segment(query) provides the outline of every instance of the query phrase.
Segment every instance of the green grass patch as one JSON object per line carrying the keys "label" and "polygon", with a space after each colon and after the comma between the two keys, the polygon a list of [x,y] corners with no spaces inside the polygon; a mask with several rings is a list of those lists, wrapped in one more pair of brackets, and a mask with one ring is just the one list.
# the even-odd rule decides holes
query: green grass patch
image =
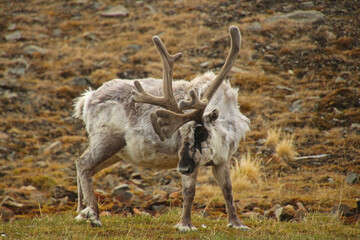
{"label": "green grass patch", "polygon": [[129,216],[116,215],[101,217],[103,228],[92,228],[88,222],[77,222],[74,218],[74,213],[45,215],[30,219],[25,219],[2,223],[1,230],[7,237],[3,237],[0,239],[113,239],[300,239],[360,239],[360,230],[359,223],[350,225],[343,224],[339,219],[333,218],[325,214],[309,214],[303,221],[297,222],[281,222],[271,219],[251,218],[253,219],[243,219],[243,222],[252,228],[251,231],[242,231],[226,227],[227,221],[225,217],[218,218],[210,217],[203,217],[197,213],[193,213],[193,223],[199,230],[195,232],[181,233],[172,227],[178,222],[180,215],[180,209],[172,209],[167,213],[156,217],[139,215]]}

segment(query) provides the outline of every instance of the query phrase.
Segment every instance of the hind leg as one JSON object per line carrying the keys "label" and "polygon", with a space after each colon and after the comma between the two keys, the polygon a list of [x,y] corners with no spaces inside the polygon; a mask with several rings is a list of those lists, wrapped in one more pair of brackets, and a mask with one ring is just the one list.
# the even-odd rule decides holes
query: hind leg
{"label": "hind leg", "polygon": [[[79,215],[75,218],[79,220],[84,219],[89,219],[92,225],[100,227],[101,223],[99,219],[99,211],[92,184],[92,177],[97,171],[116,162],[113,161],[119,158],[112,158],[112,156],[122,149],[126,144],[123,134],[115,132],[107,128],[101,129],[100,134],[99,135],[91,135],[90,146],[76,162],[78,181],[78,194],[79,192],[78,201],[79,199],[78,207]],[[86,207],[84,210],[83,199],[85,201]]]}

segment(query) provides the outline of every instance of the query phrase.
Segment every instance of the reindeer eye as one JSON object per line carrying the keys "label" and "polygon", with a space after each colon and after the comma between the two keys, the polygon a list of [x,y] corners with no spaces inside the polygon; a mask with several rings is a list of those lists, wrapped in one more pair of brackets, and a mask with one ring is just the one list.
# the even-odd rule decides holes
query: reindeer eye
{"label": "reindeer eye", "polygon": [[200,143],[206,140],[207,140],[208,136],[208,132],[204,126],[199,126],[195,128],[195,143]]}

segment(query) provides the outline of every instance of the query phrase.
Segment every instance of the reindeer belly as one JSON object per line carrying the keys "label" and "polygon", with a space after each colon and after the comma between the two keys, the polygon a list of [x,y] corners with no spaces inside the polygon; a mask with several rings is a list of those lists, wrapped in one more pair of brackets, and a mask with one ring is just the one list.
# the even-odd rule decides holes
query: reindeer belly
{"label": "reindeer belly", "polygon": [[179,160],[176,152],[174,153],[164,153],[157,151],[155,146],[148,146],[144,147],[139,144],[138,145],[128,146],[123,149],[117,153],[117,157],[118,156],[126,162],[139,166],[151,168],[165,169],[176,168]]}

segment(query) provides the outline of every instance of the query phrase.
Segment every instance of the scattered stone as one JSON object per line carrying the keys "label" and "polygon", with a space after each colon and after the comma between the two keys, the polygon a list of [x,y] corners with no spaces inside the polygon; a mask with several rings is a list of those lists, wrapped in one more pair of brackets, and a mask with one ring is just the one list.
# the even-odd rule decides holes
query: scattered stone
{"label": "scattered stone", "polygon": [[22,37],[22,35],[20,31],[16,31],[12,33],[5,36],[5,39],[8,41],[16,41],[21,39]]}
{"label": "scattered stone", "polygon": [[62,34],[62,30],[57,28],[58,29],[54,29],[52,33],[52,35],[56,37],[60,37]]}
{"label": "scattered stone", "polygon": [[28,186],[24,186],[20,187],[20,191],[36,191],[37,190],[36,187],[29,185]]}
{"label": "scattered stone", "polygon": [[44,154],[46,155],[60,151],[62,147],[62,143],[60,141],[56,141],[54,142],[44,149]]}
{"label": "scattered stone", "polygon": [[301,111],[301,107],[303,102],[304,101],[300,99],[295,101],[294,101],[290,107],[289,106],[289,110],[293,113],[300,113]]}
{"label": "scattered stone", "polygon": [[278,209],[282,207],[281,206],[280,204],[275,204],[274,206],[264,212],[264,216],[270,218],[275,217],[275,216],[274,212]]}
{"label": "scattered stone", "polygon": [[280,20],[286,19],[290,19],[301,23],[324,23],[325,21],[325,15],[322,13],[318,11],[314,10],[302,11],[304,10],[298,10],[293,12],[276,16],[271,17],[265,20],[266,23],[271,23],[276,22]]}
{"label": "scattered stone", "polygon": [[334,205],[334,206],[331,211],[331,215],[335,217],[337,217],[341,215],[345,215],[349,213],[350,213],[350,209],[349,206],[348,206],[344,204],[338,204]]}
{"label": "scattered stone", "polygon": [[298,209],[295,214],[294,217],[294,219],[298,221],[303,219],[307,214],[306,210],[302,209]]}
{"label": "scattered stone", "polygon": [[211,61],[208,61],[200,63],[200,67],[204,68],[208,66],[209,66],[210,62]]}
{"label": "scattered stone", "polygon": [[12,23],[8,26],[7,30],[10,31],[12,31],[16,29],[17,25],[18,24]]}
{"label": "scattered stone", "polygon": [[354,172],[350,172],[350,174],[349,172],[345,180],[347,184],[354,184],[358,182],[359,178],[359,174]]}
{"label": "scattered stone", "polygon": [[51,192],[53,197],[56,199],[61,199],[65,197],[68,197],[68,200],[74,202],[75,202],[78,196],[77,197],[77,193],[67,190],[65,187],[61,186],[54,186]]}
{"label": "scattered stone", "polygon": [[130,44],[126,46],[126,50],[127,49],[131,50],[132,53],[135,53],[141,50],[142,48],[142,46],[138,44]]}
{"label": "scattered stone", "polygon": [[139,172],[135,172],[130,175],[130,179],[141,179],[141,174]]}
{"label": "scattered stone", "polygon": [[277,62],[276,61],[276,56],[272,54],[266,53],[268,54],[265,54],[263,58],[267,61],[273,63]]}
{"label": "scattered stone", "polygon": [[9,171],[14,169],[14,166],[10,165],[4,165],[0,167],[0,171]]}
{"label": "scattered stone", "polygon": [[158,212],[159,211],[163,210],[165,207],[165,205],[161,205],[163,204],[159,205],[152,205],[151,209],[154,211]]}
{"label": "scattered stone", "polygon": [[9,209],[5,207],[0,206],[0,217],[2,220],[6,220],[7,221],[13,218],[14,218],[15,214],[14,212]]}
{"label": "scattered stone", "polygon": [[246,212],[242,214],[243,217],[248,218],[254,218],[259,216],[261,215],[257,212],[251,211],[250,212]]}
{"label": "scattered stone", "polygon": [[277,208],[274,212],[275,216],[278,221],[287,221],[293,219],[296,213],[296,212],[292,205],[286,205],[288,206]]}
{"label": "scattered stone", "polygon": [[116,185],[116,181],[113,175],[112,174],[108,174],[104,177],[104,181],[110,188],[114,188]]}
{"label": "scattered stone", "polygon": [[14,68],[9,68],[8,70],[8,74],[10,74],[20,77],[24,75],[26,70],[26,68],[24,67],[12,67]]}
{"label": "scattered stone", "polygon": [[163,186],[162,185],[160,189],[164,191],[168,194],[172,194],[171,193],[179,191],[179,188],[178,187],[174,187],[167,185]]}
{"label": "scattered stone", "polygon": [[35,45],[29,45],[27,46],[23,49],[23,53],[26,54],[35,54],[37,53],[43,55],[47,54],[50,51],[48,50]]}
{"label": "scattered stone", "polygon": [[360,124],[358,123],[352,123],[350,127],[350,129],[360,129]]}
{"label": "scattered stone", "polygon": [[258,199],[260,198],[249,198],[247,199],[242,199],[235,203],[236,205],[241,211],[245,210],[252,211],[254,207],[256,207],[258,204],[260,200]]}
{"label": "scattered stone", "polygon": [[174,191],[176,192],[171,192],[173,193],[169,194],[169,198],[172,199],[178,198],[182,198],[182,194],[181,191]]}
{"label": "scattered stone", "polygon": [[335,80],[336,83],[346,83],[346,80],[340,76],[337,76],[337,78]]}
{"label": "scattered stone", "polygon": [[75,86],[88,87],[92,87],[93,85],[87,77],[74,77],[71,81],[70,79],[70,84]]}
{"label": "scattered stone", "polygon": [[36,168],[36,167],[39,168],[45,168],[49,165],[44,161],[40,161],[35,163],[32,165],[32,166]]}
{"label": "scattered stone", "polygon": [[256,21],[257,22],[254,22],[247,26],[246,27],[245,29],[248,31],[255,33],[258,33],[262,31],[262,27],[260,23]]}
{"label": "scattered stone", "polygon": [[100,13],[101,16],[108,17],[123,17],[128,15],[129,13],[128,9],[126,8],[122,5],[118,5],[106,11]]}
{"label": "scattered stone", "polygon": [[291,88],[283,86],[278,85],[277,87],[276,85],[276,89],[283,90],[290,92],[291,92],[295,91]]}
{"label": "scattered stone", "polygon": [[9,135],[4,132],[0,132],[0,139],[8,139],[9,137]]}
{"label": "scattered stone", "polygon": [[127,202],[132,198],[134,194],[130,191],[129,192],[130,188],[127,184],[123,184],[116,187],[112,190],[111,195],[117,198],[119,201],[123,202]]}
{"label": "scattered stone", "polygon": [[[3,97],[5,98],[13,101],[19,98],[18,94],[14,92],[6,91]],[[0,137],[1,139],[1,135]]]}
{"label": "scattered stone", "polygon": [[129,185],[125,184],[120,184],[122,185],[119,185],[113,189],[111,194],[113,195],[116,194],[117,191],[127,190],[131,190],[130,189]]}

